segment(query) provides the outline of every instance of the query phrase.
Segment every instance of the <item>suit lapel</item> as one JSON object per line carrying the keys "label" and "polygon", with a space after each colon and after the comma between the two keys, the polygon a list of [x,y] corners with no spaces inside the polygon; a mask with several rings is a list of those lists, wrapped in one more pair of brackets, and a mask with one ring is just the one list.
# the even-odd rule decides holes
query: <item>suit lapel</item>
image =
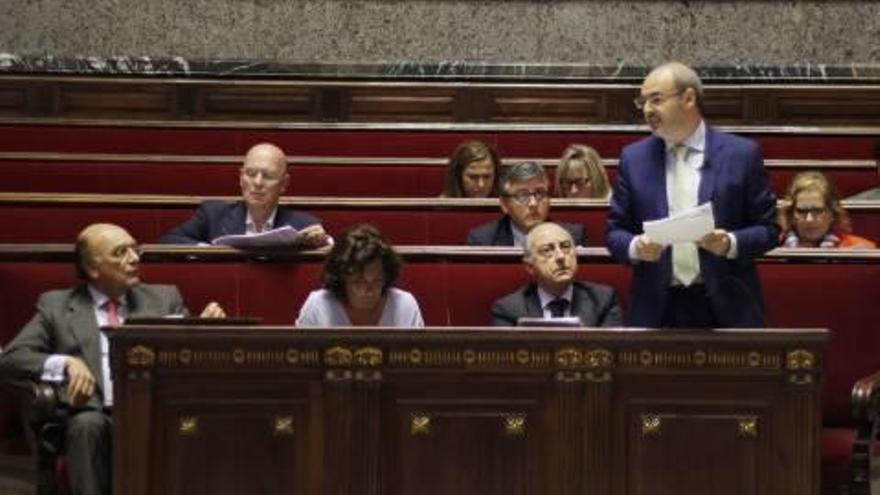
{"label": "suit lapel", "polygon": [[243,202],[238,202],[229,212],[229,213],[222,218],[220,228],[220,235],[245,234],[246,208]]}
{"label": "suit lapel", "polygon": [[68,321],[69,327],[81,350],[84,360],[96,378],[99,387],[104,386],[101,379],[102,373],[98,326],[93,305],[87,286],[83,285],[74,290],[68,305],[69,316]]}
{"label": "suit lapel", "polygon": [[707,126],[706,131],[706,138],[703,167],[700,170],[700,181],[698,195],[698,204],[703,204],[711,200],[714,193],[717,176],[720,170],[718,159],[722,145],[716,145],[717,140],[715,132]]}
{"label": "suit lapel", "polygon": [[534,284],[530,284],[526,289],[524,294],[525,312],[527,316],[532,317],[540,318],[544,316],[537,290],[537,286]]}
{"label": "suit lapel", "polygon": [[645,182],[648,194],[653,196],[648,204],[656,206],[656,216],[647,218],[649,220],[667,217],[669,212],[666,179],[666,150],[665,143],[661,138],[654,137],[651,152],[650,166],[647,172],[648,176]]}
{"label": "suit lapel", "polygon": [[512,246],[514,241],[513,239],[512,224],[509,216],[505,215],[503,217],[499,222],[495,235],[494,245],[499,246]]}

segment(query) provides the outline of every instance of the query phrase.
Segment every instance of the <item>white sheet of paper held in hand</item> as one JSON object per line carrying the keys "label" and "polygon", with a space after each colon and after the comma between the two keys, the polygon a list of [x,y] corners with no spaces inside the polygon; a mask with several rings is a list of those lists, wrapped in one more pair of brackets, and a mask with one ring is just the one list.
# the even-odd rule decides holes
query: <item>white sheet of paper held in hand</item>
{"label": "white sheet of paper held in hand", "polygon": [[688,242],[695,242],[714,230],[715,222],[711,202],[708,202],[693,208],[663,219],[643,222],[643,230],[652,242],[665,245]]}
{"label": "white sheet of paper held in hand", "polygon": [[258,234],[250,235],[229,235],[216,238],[212,242],[213,245],[224,245],[239,248],[259,248],[289,246],[297,244],[300,239],[300,235],[299,231],[288,225],[281,227]]}

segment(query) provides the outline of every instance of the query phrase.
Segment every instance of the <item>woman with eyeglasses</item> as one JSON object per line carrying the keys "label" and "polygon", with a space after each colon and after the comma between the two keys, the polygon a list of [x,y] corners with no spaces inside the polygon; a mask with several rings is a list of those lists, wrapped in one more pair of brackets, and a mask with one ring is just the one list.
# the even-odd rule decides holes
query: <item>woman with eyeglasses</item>
{"label": "woman with eyeglasses", "polygon": [[556,173],[555,192],[557,197],[566,198],[585,198],[608,199],[611,194],[608,177],[602,164],[600,156],[596,150],[588,146],[576,144],[570,146],[565,150]]}
{"label": "woman with eyeglasses", "polygon": [[376,228],[370,225],[356,225],[348,230],[332,248],[326,258],[324,274],[324,288],[311,292],[302,307],[296,322],[296,327],[376,326],[399,327],[423,327],[424,323],[418,303],[411,293],[393,287],[399,275],[402,263],[401,259]]}
{"label": "woman with eyeglasses", "polygon": [[817,171],[801,172],[794,177],[788,188],[784,207],[780,208],[779,217],[783,231],[781,244],[786,247],[823,248],[876,248],[876,244],[869,240],[852,234],[850,218],[841,205],[836,188],[825,175]]}
{"label": "woman with eyeglasses", "polygon": [[459,145],[450,157],[446,172],[446,179],[442,197],[465,198],[477,198],[498,197],[501,161],[498,152],[491,146],[480,141],[468,141]]}

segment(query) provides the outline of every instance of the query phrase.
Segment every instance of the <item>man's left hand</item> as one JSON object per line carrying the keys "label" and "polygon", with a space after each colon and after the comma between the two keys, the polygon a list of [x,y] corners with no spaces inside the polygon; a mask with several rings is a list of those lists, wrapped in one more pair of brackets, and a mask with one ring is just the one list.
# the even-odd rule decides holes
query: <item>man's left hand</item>
{"label": "man's left hand", "polygon": [[300,237],[300,244],[305,247],[310,248],[317,248],[322,247],[328,244],[329,237],[326,233],[322,225],[316,224],[304,228],[299,231]]}
{"label": "man's left hand", "polygon": [[714,231],[704,236],[698,243],[699,247],[700,247],[716,255],[716,256],[725,257],[731,248],[730,239],[726,230],[722,229],[715,229]]}

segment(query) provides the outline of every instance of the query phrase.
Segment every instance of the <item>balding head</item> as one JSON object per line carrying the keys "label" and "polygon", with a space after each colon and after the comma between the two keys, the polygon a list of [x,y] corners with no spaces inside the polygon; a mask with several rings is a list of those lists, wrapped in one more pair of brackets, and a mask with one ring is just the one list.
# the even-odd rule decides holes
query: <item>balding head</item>
{"label": "balding head", "polygon": [[243,199],[252,217],[259,222],[263,222],[277,206],[281,194],[286,191],[290,178],[287,172],[287,166],[285,154],[280,148],[273,144],[267,143],[261,143],[252,147],[246,154],[240,175],[240,183]]}
{"label": "balding head", "polygon": [[531,275],[534,281],[548,292],[556,296],[561,296],[573,282],[577,271],[577,258],[573,238],[569,232],[557,224],[546,222],[533,227],[527,236],[526,249],[524,260],[527,272]]}
{"label": "balding head", "polygon": [[697,129],[702,119],[702,86],[699,78],[693,70],[678,62],[670,62],[653,69],[645,79],[641,88],[639,100],[646,121],[656,135],[673,144],[680,144]]}
{"label": "balding head", "polygon": [[125,229],[113,224],[99,223],[90,225],[81,231],[76,240],[75,249],[76,266],[78,275],[103,293],[114,298],[122,297],[129,289],[139,283],[139,249],[136,242]]}

